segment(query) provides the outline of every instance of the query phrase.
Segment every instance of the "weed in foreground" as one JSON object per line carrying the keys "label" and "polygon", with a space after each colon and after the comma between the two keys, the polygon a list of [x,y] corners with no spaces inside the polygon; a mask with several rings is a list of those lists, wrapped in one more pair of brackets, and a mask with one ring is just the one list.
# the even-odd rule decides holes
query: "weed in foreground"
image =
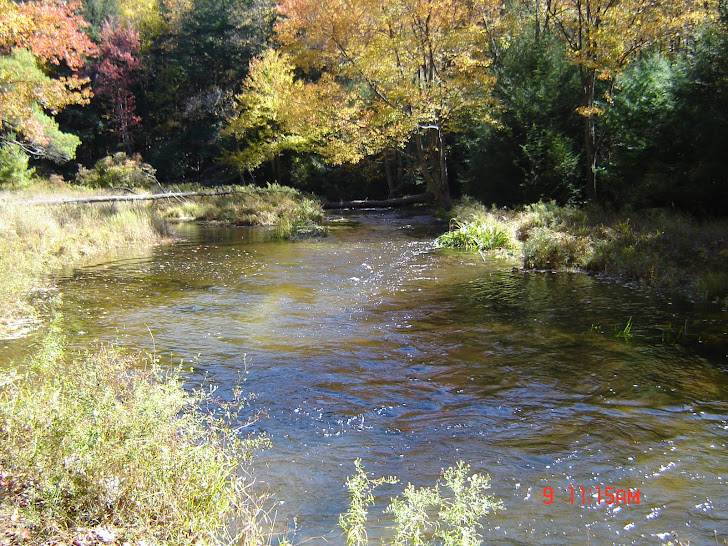
{"label": "weed in foreground", "polygon": [[13,514],[14,518],[0,518],[0,531],[11,532],[21,537],[31,533],[37,543],[61,543],[94,528],[123,544],[259,544],[262,540],[259,522],[259,506],[245,477],[246,459],[263,441],[237,435],[225,415],[237,409],[211,404],[210,391],[185,391],[179,373],[164,373],[151,358],[127,354],[109,346],[71,359],[64,354],[63,341],[54,328],[36,356],[28,363],[25,372],[9,371],[0,375],[0,481],[6,493],[0,498],[0,514]]}
{"label": "weed in foreground", "polygon": [[[416,489],[412,484],[408,484],[401,497],[392,499],[386,511],[394,515],[397,527],[391,531],[394,537],[390,544],[397,546],[423,546],[433,544],[448,546],[475,546],[482,543],[479,531],[482,527],[481,521],[487,514],[503,507],[502,502],[485,493],[490,487],[490,478],[486,475],[477,474],[468,475],[471,467],[461,462],[445,471],[434,487]],[[365,546],[368,542],[366,527],[369,507],[374,504],[373,490],[384,483],[393,484],[398,482],[396,477],[370,478],[364,470],[361,461],[356,460],[356,475],[346,480],[350,498],[350,509],[339,518],[348,546]],[[450,494],[443,494],[443,490],[449,490]]]}
{"label": "weed in foreground", "polygon": [[[622,330],[618,330],[614,336],[618,339],[622,339],[626,342],[630,342],[633,336],[632,332],[633,318],[634,317],[630,316],[625,326]],[[617,330],[617,327],[614,328]]]}

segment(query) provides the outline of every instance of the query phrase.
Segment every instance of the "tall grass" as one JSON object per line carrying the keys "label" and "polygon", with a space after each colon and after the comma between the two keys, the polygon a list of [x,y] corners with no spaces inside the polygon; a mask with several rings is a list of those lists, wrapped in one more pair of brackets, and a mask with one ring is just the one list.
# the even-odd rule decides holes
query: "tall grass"
{"label": "tall grass", "polygon": [[263,540],[257,517],[259,506],[249,492],[245,462],[260,441],[236,434],[225,414],[238,415],[242,398],[214,411],[209,390],[186,391],[179,374],[162,372],[152,357],[125,353],[111,347],[103,347],[94,352],[70,357],[64,354],[62,338],[53,328],[40,351],[27,365],[25,371],[3,372],[0,376],[0,485],[5,492],[0,498],[0,514],[14,514],[14,518],[0,518],[0,536],[33,536],[36,544],[83,543],[77,538],[95,533],[101,538],[113,537],[115,544],[258,544]]}
{"label": "tall grass", "polygon": [[663,290],[679,290],[705,301],[718,301],[728,306],[728,246],[725,235],[728,231],[728,219],[698,219],[673,211],[658,209],[632,214],[628,212],[608,212],[595,208],[580,208],[541,202],[526,206],[519,210],[489,209],[466,198],[455,210],[452,224],[458,228],[436,239],[439,245],[483,249],[488,247],[477,242],[472,227],[499,225],[503,231],[515,234],[512,253],[520,255],[524,269],[578,269],[615,276]]}
{"label": "tall grass", "polygon": [[293,238],[304,235],[323,235],[327,231],[321,226],[324,217],[321,205],[317,200],[295,189],[274,184],[265,187],[247,186],[237,186],[234,194],[196,198],[194,201],[174,202],[159,202],[157,207],[166,219],[201,221],[226,225],[251,226],[269,226],[277,228],[277,235],[281,238]]}
{"label": "tall grass", "polygon": [[461,203],[456,215],[450,222],[450,230],[436,239],[436,245],[441,247],[462,248],[470,250],[487,251],[500,250],[504,252],[514,251],[517,247],[516,234],[513,228],[507,221],[507,216],[496,210],[488,210],[480,204],[466,198]]}
{"label": "tall grass", "polygon": [[167,236],[166,224],[150,205],[114,204],[36,206],[0,205],[0,337],[7,337],[17,332],[23,321],[34,314],[34,305],[52,284],[47,278],[53,271],[71,263],[118,248],[130,245],[145,245],[157,243]]}

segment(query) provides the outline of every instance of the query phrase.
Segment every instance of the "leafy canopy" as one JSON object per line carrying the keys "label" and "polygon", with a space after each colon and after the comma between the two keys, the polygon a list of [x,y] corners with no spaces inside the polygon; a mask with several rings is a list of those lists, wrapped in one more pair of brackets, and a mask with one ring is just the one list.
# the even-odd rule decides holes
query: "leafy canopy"
{"label": "leafy canopy", "polygon": [[[52,116],[70,104],[87,104],[91,92],[86,85],[88,80],[77,75],[87,56],[95,53],[95,47],[83,30],[88,26],[81,16],[76,14],[81,2],[64,3],[60,0],[46,0],[18,3],[7,0],[0,0],[0,119],[6,140],[16,132],[20,138],[18,142],[31,154],[61,162],[72,158],[80,141],[75,136],[62,133]],[[64,69],[69,75],[53,77],[53,72],[49,67],[54,65]]]}

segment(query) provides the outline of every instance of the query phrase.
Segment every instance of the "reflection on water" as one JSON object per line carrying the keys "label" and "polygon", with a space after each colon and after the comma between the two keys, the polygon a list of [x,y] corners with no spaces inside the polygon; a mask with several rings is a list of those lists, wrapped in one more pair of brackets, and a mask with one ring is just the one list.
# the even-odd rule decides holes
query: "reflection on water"
{"label": "reflection on water", "polygon": [[[338,514],[346,509],[345,480],[358,456],[374,475],[397,474],[405,484],[432,485],[441,469],[462,460],[491,475],[494,493],[504,501],[506,510],[487,520],[488,544],[659,544],[663,533],[676,531],[682,540],[706,544],[716,530],[727,538],[728,347],[725,315],[710,307],[699,309],[667,304],[584,275],[513,272],[507,263],[433,248],[432,239],[441,228],[425,216],[377,212],[358,215],[360,225],[334,228],[326,239],[293,243],[269,241],[264,230],[203,229],[188,233],[186,242],[163,248],[141,259],[122,259],[76,270],[63,284],[69,335],[78,346],[100,338],[196,360],[194,377],[218,382],[224,395],[242,376],[266,415],[257,425],[272,438],[274,448],[258,457],[257,477],[277,502],[277,522],[300,542],[344,544],[336,525]],[[607,486],[640,491],[640,505],[597,506],[579,490]],[[710,343],[698,344],[696,332],[687,346],[664,345],[661,334],[668,323],[680,324],[687,319],[692,329],[711,331]],[[375,544],[387,517],[381,513],[389,496],[402,489],[387,485],[370,513],[375,522],[372,537]],[[634,340],[628,344],[614,336],[633,317]],[[545,505],[543,489],[554,489],[554,503]],[[569,486],[578,492],[572,505]]]}

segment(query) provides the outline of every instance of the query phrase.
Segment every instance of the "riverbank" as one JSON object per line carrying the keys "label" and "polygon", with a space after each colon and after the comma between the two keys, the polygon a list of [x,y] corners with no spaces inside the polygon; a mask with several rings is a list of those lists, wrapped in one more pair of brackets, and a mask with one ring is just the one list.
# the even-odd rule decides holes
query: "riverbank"
{"label": "riverbank", "polygon": [[[265,187],[249,186],[233,186],[234,193],[183,200],[170,200],[156,203],[155,207],[163,218],[170,221],[192,221],[227,226],[256,226],[275,227],[277,236],[281,238],[293,239],[313,235],[323,235],[327,232],[323,226],[324,217],[322,205],[317,199],[291,187],[270,184]],[[196,185],[184,189],[199,189]]]}
{"label": "riverbank", "polygon": [[153,202],[41,205],[10,205],[8,202],[65,197],[83,198],[103,192],[56,182],[40,182],[24,190],[0,192],[0,338],[19,337],[33,329],[38,323],[38,317],[49,313],[56,304],[52,272],[84,259],[88,259],[122,247],[155,245],[170,239],[169,222],[194,221],[224,225],[257,226],[274,226],[278,237],[291,238],[325,234],[325,228],[321,226],[323,213],[320,203],[294,189],[273,185],[264,188],[252,187],[237,187],[234,194],[186,199],[171,199]]}
{"label": "riverbank", "polygon": [[50,312],[55,306],[56,293],[51,273],[67,265],[123,247],[134,245],[143,246],[157,244],[170,237],[166,223],[156,211],[145,205],[126,204],[122,205],[110,204],[86,206],[69,205],[55,206],[14,206],[0,204],[0,334],[0,338],[23,336],[36,325],[39,317]]}
{"label": "riverbank", "polygon": [[724,219],[698,219],[676,211],[656,209],[631,213],[614,213],[595,208],[581,208],[540,202],[514,210],[489,208],[466,198],[453,209],[450,232],[438,238],[439,246],[467,248],[484,252],[496,252],[510,256],[524,269],[577,270],[619,278],[642,287],[667,292],[679,292],[696,301],[715,302],[728,307],[728,221]]}
{"label": "riverbank", "polygon": [[[179,367],[163,371],[156,356],[127,353],[107,346],[86,354],[66,355],[63,336],[54,326],[22,371],[8,370],[0,374],[0,544],[230,544],[264,544],[259,518],[264,516],[258,500],[250,494],[246,466],[254,449],[266,443],[265,439],[238,433],[242,422],[254,423],[255,414],[243,415],[249,409],[239,388],[234,399],[225,403],[214,399],[209,388],[184,386]],[[239,523],[234,529],[228,525],[231,521]]]}

